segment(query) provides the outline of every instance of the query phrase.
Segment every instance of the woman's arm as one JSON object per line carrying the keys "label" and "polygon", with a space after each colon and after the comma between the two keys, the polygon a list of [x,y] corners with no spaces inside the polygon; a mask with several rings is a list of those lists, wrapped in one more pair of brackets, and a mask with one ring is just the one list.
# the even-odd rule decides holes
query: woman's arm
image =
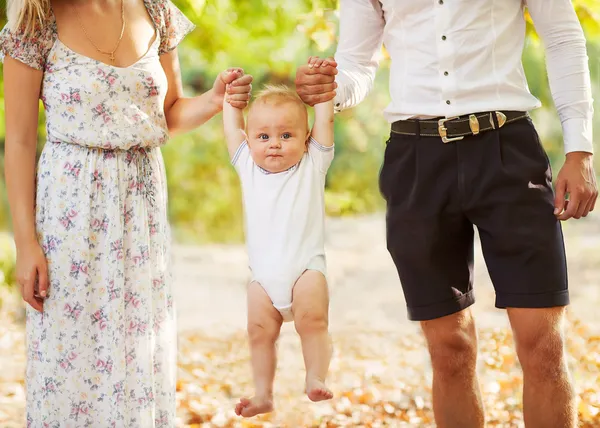
{"label": "woman's arm", "polygon": [[184,97],[180,68],[177,49],[173,49],[169,52],[161,55],[161,63],[166,74],[168,82],[168,89],[165,101],[165,115],[169,130],[172,135],[190,131],[200,126],[222,110],[227,84],[235,83],[229,86],[228,94],[232,106],[243,109],[247,106],[251,89],[252,76],[244,75],[234,82],[236,76],[225,72],[221,73],[210,90],[199,96],[191,98]]}
{"label": "woman's arm", "polygon": [[35,221],[35,163],[37,140],[39,101],[43,72],[32,68],[19,61],[6,56],[4,63],[4,86],[6,131],[5,148],[5,174],[17,252],[17,274],[24,300],[37,310],[42,310],[42,303],[33,297],[36,275],[39,282],[40,294],[44,295],[48,285],[46,261],[37,240]]}

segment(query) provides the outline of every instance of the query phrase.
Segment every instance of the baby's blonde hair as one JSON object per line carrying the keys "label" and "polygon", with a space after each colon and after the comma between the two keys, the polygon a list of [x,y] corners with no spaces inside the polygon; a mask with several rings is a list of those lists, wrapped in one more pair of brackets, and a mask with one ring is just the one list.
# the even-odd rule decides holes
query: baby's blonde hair
{"label": "baby's blonde hair", "polygon": [[285,85],[281,84],[267,84],[256,96],[254,102],[264,101],[271,100],[277,100],[294,102],[303,107],[305,107],[303,102],[296,92]]}
{"label": "baby's blonde hair", "polygon": [[294,90],[283,84],[266,84],[263,88],[255,97],[250,109],[257,104],[268,103],[272,102],[275,104],[289,102],[295,104],[305,112],[307,127],[308,129],[308,114],[306,106],[302,100]]}

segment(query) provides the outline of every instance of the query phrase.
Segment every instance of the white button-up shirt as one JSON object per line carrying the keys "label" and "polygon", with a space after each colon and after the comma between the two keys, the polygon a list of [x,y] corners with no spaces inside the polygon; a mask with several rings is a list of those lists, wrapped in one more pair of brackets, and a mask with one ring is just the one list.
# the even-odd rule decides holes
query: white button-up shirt
{"label": "white button-up shirt", "polygon": [[593,111],[590,76],[584,34],[570,0],[341,0],[339,41],[335,58],[338,63],[338,88],[335,103],[337,111],[354,106],[363,100],[372,88],[383,42],[391,58],[390,87],[391,102],[383,112],[388,122],[415,117],[449,117],[480,112],[499,110],[528,111],[542,106],[540,101],[530,93],[521,61],[525,41],[526,25],[524,14],[526,6],[546,48],[547,66],[552,96],[562,124],[565,152],[578,151],[593,152],[592,135],[592,119]]}

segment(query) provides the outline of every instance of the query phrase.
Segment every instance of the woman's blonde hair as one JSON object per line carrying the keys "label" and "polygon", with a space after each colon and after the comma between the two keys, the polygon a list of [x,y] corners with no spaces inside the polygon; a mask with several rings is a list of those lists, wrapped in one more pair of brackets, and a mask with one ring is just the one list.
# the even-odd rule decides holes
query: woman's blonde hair
{"label": "woman's blonde hair", "polygon": [[23,28],[25,33],[31,35],[36,28],[43,27],[46,19],[49,15],[50,11],[50,0],[8,0],[7,9],[7,18],[11,29],[15,30],[19,28]]}

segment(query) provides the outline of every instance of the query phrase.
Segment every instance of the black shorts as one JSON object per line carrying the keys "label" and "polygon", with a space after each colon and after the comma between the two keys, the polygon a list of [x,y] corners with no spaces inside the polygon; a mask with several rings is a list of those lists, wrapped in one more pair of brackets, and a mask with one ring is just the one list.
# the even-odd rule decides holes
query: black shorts
{"label": "black shorts", "polygon": [[392,132],[387,145],[379,179],[380,190],[387,203],[387,245],[398,272],[407,304],[409,319],[417,321],[434,319],[455,313],[473,304],[473,263],[474,225],[478,228],[485,261],[496,292],[496,307],[535,308],[562,306],[569,304],[566,262],[561,224],[554,215],[552,177],[549,161],[531,120],[525,118],[506,124],[501,128],[466,137],[462,140],[445,143],[438,137],[400,135]]}

